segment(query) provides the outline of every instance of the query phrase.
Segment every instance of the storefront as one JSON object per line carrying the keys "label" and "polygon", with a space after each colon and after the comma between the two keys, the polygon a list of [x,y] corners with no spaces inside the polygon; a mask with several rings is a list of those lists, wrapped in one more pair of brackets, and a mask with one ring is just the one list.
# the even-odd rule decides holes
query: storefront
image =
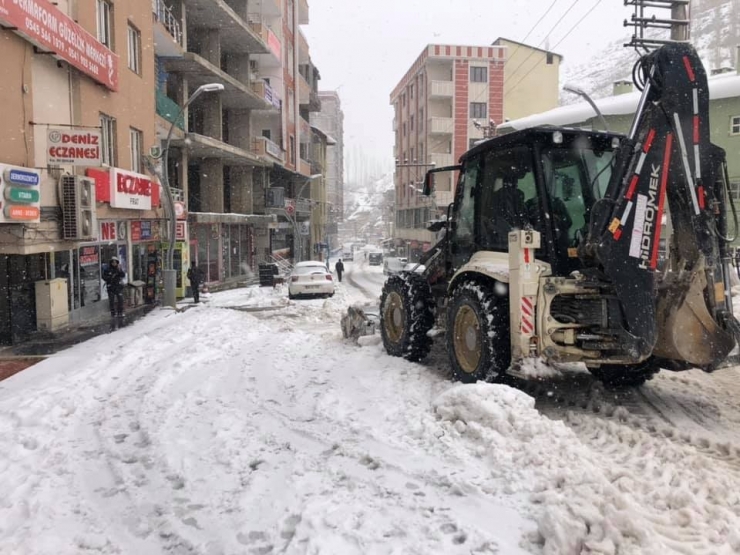
{"label": "storefront", "polygon": [[190,259],[202,271],[206,283],[217,283],[237,281],[253,274],[255,269],[255,228],[266,229],[268,221],[272,221],[272,216],[241,215],[233,214],[212,214],[192,213],[189,218],[190,244]]}

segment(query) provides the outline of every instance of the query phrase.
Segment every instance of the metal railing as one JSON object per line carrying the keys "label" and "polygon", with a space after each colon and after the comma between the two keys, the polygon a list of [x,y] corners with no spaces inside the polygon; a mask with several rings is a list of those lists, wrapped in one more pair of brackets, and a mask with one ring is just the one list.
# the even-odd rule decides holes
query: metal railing
{"label": "metal railing", "polygon": [[[173,100],[167,96],[164,92],[159,89],[155,89],[156,103],[156,113],[169,122],[174,123],[180,111],[181,107]],[[184,117],[182,115],[176,123],[177,127],[184,130]]]}
{"label": "metal railing", "polygon": [[171,8],[162,0],[152,0],[152,9],[155,21],[161,23],[178,44],[182,45],[182,34],[180,22],[174,15]]}

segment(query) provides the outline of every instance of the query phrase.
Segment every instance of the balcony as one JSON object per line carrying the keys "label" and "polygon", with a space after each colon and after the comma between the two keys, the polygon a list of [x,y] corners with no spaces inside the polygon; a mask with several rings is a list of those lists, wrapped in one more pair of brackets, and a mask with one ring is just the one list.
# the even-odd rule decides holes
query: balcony
{"label": "balcony", "polygon": [[299,164],[299,168],[298,168],[300,173],[306,176],[308,176],[312,175],[311,170],[311,164],[310,162],[303,159],[300,159]]}
{"label": "balcony", "polygon": [[299,120],[301,143],[311,143],[311,139],[312,135],[311,127],[308,121],[307,121],[302,117],[300,117]]}
{"label": "balcony", "polygon": [[452,135],[454,127],[454,122],[452,117],[431,117],[428,121],[428,133],[433,134]]}
{"label": "balcony", "polygon": [[188,23],[196,29],[212,30],[217,29],[220,34],[220,40],[222,51],[226,53],[245,54],[259,54],[269,52],[266,42],[260,33],[256,32],[223,0],[188,0]]}
{"label": "balcony", "polygon": [[[159,89],[155,89],[156,99],[156,113],[170,123],[174,123],[181,108],[176,102],[167,96],[164,92]],[[184,119],[181,115],[179,119],[176,123],[176,125],[179,129],[184,130]]]}
{"label": "balcony", "polygon": [[272,162],[259,157],[253,151],[247,151],[210,137],[194,133],[188,133],[186,138],[182,139],[173,139],[171,143],[173,147],[183,148],[187,149],[190,160],[208,158],[221,160],[225,164],[232,166],[271,166]]}
{"label": "balcony", "polygon": [[164,60],[164,67],[167,72],[187,75],[189,88],[194,91],[200,85],[215,82],[221,82],[225,88],[218,96],[224,108],[237,109],[247,109],[266,110],[274,108],[272,102],[268,102],[264,95],[258,95],[251,86],[245,85],[233,77],[195,53],[187,52],[180,58],[173,58]]}
{"label": "balcony", "polygon": [[309,6],[307,0],[297,0],[299,13],[298,20],[298,24],[303,25],[309,25]]}
{"label": "balcony", "polygon": [[308,43],[303,31],[299,29],[298,36],[298,46],[299,64],[307,64],[310,62],[309,49]]}
{"label": "balcony", "polygon": [[451,81],[431,81],[431,85],[429,88],[429,98],[452,98],[454,94],[454,83]]}
{"label": "balcony", "polygon": [[453,159],[453,155],[451,154],[431,153],[431,160],[435,165],[435,167],[445,167],[454,165]]}
{"label": "balcony", "polygon": [[171,8],[162,0],[152,0],[152,9],[154,25],[153,31],[155,50],[156,55],[166,57],[181,56],[183,52],[183,38],[181,22],[174,14]]}
{"label": "balcony", "polygon": [[274,89],[263,80],[261,81],[256,81],[252,83],[252,89],[254,93],[263,98],[273,109],[280,110],[282,106],[282,102]]}
{"label": "balcony", "polygon": [[270,159],[271,158],[281,163],[285,163],[285,153],[279,145],[264,137],[254,137],[252,141],[252,150],[256,155]]}

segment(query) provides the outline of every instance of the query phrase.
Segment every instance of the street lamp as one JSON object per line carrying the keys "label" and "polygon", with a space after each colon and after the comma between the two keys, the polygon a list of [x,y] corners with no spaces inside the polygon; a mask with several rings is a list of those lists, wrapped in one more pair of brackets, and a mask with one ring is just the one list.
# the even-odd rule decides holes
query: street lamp
{"label": "street lamp", "polygon": [[208,83],[197,88],[181,108],[177,116],[171,123],[166,140],[162,157],[162,164],[163,170],[161,174],[164,188],[168,214],[168,229],[169,249],[166,257],[163,271],[164,287],[164,304],[176,308],[176,272],[174,268],[174,254],[176,230],[176,220],[174,200],[169,184],[168,173],[168,157],[172,135],[177,121],[182,117],[186,109],[197,97],[206,92],[218,92],[224,90],[224,85],[220,83]]}
{"label": "street lamp", "polygon": [[586,100],[591,106],[593,108],[599,119],[601,124],[606,132],[610,131],[609,130],[608,125],[603,115],[595,103],[585,91],[571,84],[566,84],[563,86],[563,90],[580,96]]}

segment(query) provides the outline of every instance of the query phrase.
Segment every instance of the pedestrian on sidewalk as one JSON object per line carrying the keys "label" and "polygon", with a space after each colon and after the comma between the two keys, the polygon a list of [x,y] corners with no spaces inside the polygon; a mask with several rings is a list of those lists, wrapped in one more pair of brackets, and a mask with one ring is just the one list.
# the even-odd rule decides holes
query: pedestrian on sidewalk
{"label": "pedestrian on sidewalk", "polygon": [[344,266],[341,259],[339,259],[335,265],[335,270],[337,274],[338,278],[338,280],[341,284],[342,280],[342,275],[344,271]]}
{"label": "pedestrian on sidewalk", "polygon": [[106,269],[103,274],[103,279],[106,285],[108,295],[110,312],[112,317],[122,319],[124,315],[124,308],[123,293],[126,282],[126,273],[120,266],[120,260],[116,257],[112,257]]}
{"label": "pedestrian on sidewalk", "polygon": [[187,276],[190,282],[191,287],[194,301],[196,304],[199,303],[200,285],[203,282],[201,270],[196,266],[195,262],[193,262],[190,269],[188,269]]}

